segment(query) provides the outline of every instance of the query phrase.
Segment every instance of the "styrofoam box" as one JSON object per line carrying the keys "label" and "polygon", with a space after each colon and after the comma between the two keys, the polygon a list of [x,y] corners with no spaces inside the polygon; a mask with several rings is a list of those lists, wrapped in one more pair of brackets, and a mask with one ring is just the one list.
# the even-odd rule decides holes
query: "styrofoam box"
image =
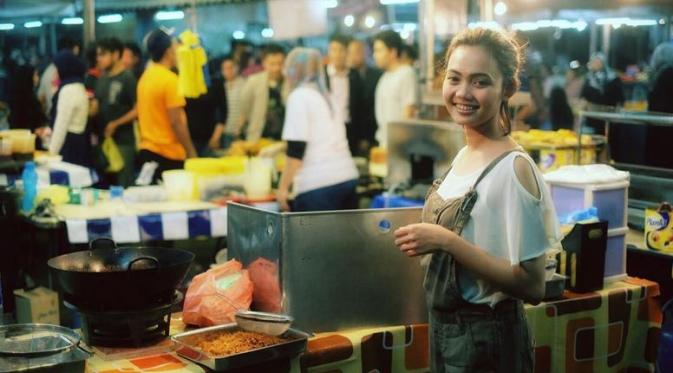
{"label": "styrofoam box", "polygon": [[626,264],[626,256],[627,252],[626,247],[626,235],[628,231],[628,227],[620,227],[622,228],[610,229],[608,232],[608,236],[605,259],[605,263],[604,282],[611,282],[623,280],[627,277]]}
{"label": "styrofoam box", "polygon": [[591,207],[596,207],[598,211],[598,215],[599,219],[608,221],[608,229],[612,229],[621,228],[627,226],[628,200],[628,193],[629,181],[620,181],[622,182],[599,184],[581,184],[559,183],[550,182],[549,186],[557,214],[559,217],[567,215],[571,213]]}

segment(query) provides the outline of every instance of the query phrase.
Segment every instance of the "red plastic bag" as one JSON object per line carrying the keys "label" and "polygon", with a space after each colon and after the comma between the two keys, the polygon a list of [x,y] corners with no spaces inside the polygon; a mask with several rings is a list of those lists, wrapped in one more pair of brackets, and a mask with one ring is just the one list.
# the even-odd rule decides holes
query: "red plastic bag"
{"label": "red plastic bag", "polygon": [[250,277],[254,285],[253,301],[256,310],[266,312],[277,313],[281,312],[282,306],[282,296],[279,282],[278,265],[275,263],[261,257],[249,264],[248,269]]}
{"label": "red plastic bag", "polygon": [[211,326],[234,322],[235,312],[239,309],[249,309],[253,294],[253,284],[247,271],[242,269],[242,264],[234,259],[194,277],[186,293],[182,319],[187,324],[201,326]]}

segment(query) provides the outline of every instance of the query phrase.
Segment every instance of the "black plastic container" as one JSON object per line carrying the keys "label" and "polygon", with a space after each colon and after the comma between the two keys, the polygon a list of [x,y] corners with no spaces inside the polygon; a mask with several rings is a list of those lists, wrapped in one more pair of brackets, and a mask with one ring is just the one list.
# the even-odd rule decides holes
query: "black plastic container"
{"label": "black plastic container", "polygon": [[560,254],[558,272],[568,277],[568,283],[566,288],[572,291],[580,293],[601,290],[603,286],[605,267],[605,260],[608,234],[607,229],[608,224],[606,220],[594,223],[579,223],[575,225],[571,231],[562,241],[564,251]]}

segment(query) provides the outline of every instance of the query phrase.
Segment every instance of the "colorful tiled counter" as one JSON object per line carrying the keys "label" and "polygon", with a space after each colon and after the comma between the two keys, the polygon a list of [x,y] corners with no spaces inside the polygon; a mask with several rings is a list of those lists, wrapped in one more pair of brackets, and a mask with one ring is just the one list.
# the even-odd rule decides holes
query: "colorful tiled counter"
{"label": "colorful tiled counter", "polygon": [[[564,299],[526,307],[529,323],[536,341],[536,372],[653,372],[661,323],[661,310],[655,298],[659,291],[657,283],[629,277],[626,281],[614,283],[602,291],[583,294],[565,293]],[[395,373],[428,372],[428,325],[412,325],[375,328],[319,334],[309,340],[307,350],[303,355],[289,361],[276,361],[256,367],[247,368],[239,372],[296,373],[347,373],[366,372]],[[179,357],[172,351],[157,356],[132,359],[104,360],[96,355],[87,362],[87,373],[178,372],[207,372],[207,370]],[[171,333],[181,332],[184,326],[176,314]]]}

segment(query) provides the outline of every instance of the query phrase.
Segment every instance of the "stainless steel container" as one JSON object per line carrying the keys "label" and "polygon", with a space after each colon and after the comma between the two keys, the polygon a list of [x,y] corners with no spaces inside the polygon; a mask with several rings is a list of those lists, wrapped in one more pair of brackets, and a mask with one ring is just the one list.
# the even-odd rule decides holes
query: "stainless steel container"
{"label": "stainless steel container", "polygon": [[278,267],[278,285],[282,293],[282,312],[295,318],[294,327],[315,332],[330,331],[369,326],[398,325],[427,322],[427,314],[422,285],[424,271],[418,258],[411,259],[402,254],[394,244],[393,231],[400,226],[420,222],[421,208],[361,210],[302,213],[276,213],[231,203],[228,207],[228,244],[229,256],[242,262],[245,267],[262,257]]}
{"label": "stainless steel container", "polygon": [[239,368],[249,367],[264,362],[285,357],[295,357],[305,351],[309,334],[295,329],[290,329],[281,336],[287,341],[275,345],[230,355],[224,356],[211,356],[204,352],[196,346],[196,342],[201,338],[207,337],[212,334],[224,333],[230,333],[242,330],[235,324],[228,324],[210,327],[182,333],[172,336],[171,339],[176,346],[176,351],[179,355],[217,371],[222,371]]}
{"label": "stainless steel container", "polygon": [[89,357],[88,353],[79,348],[80,338],[79,334],[70,329],[55,325],[43,324],[13,324],[11,325],[0,326],[0,372],[53,373],[76,373],[85,371],[85,360]]}

